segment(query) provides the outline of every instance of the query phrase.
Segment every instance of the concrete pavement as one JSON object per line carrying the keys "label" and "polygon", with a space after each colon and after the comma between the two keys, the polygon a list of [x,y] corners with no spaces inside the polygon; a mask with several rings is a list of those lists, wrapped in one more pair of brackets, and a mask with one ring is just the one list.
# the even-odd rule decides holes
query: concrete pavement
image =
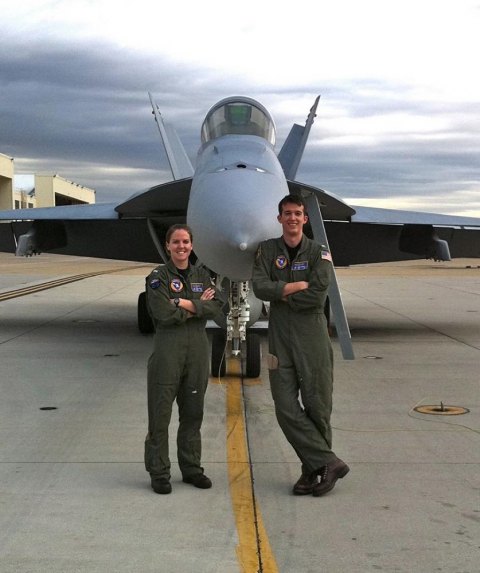
{"label": "concrete pavement", "polygon": [[[149,268],[134,263],[44,255],[30,260],[0,253],[0,293],[55,277],[105,269],[128,268],[0,303],[0,572],[5,573],[70,572],[209,573],[252,572],[313,573],[367,572],[480,573],[480,271],[477,260],[459,260],[440,264],[424,261],[338,269],[339,282],[350,322],[356,361],[343,361],[335,338],[334,449],[351,467],[351,473],[323,498],[293,496],[290,489],[300,474],[298,461],[277,426],[265,369],[259,379],[240,382],[240,364],[231,360],[227,378],[209,381],[203,430],[203,464],[215,487],[202,491],[182,483],[175,457],[176,418],[172,422],[173,493],[167,497],[153,494],[143,464],[143,442],[146,431],[146,362],[151,350],[152,338],[139,334],[136,327],[136,301]],[[471,412],[457,416],[424,415],[413,411],[416,405],[441,403],[466,407]]]}

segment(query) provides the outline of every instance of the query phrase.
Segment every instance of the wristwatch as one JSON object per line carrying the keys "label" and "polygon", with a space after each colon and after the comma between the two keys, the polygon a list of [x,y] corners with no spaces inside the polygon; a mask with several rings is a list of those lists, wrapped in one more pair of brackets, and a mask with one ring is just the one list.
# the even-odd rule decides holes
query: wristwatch
{"label": "wristwatch", "polygon": [[180,300],[179,298],[175,298],[174,301],[175,306],[178,307],[179,307]]}

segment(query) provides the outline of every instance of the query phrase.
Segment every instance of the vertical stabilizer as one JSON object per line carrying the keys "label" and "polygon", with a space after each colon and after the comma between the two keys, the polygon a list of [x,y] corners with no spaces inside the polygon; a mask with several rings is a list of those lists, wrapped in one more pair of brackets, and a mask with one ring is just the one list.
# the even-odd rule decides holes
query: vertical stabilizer
{"label": "vertical stabilizer", "polygon": [[294,124],[283,146],[278,155],[279,161],[288,180],[294,180],[301,160],[308,137],[316,115],[316,111],[320,98],[320,94],[315,100],[307,118],[305,126]]}
{"label": "vertical stabilizer", "polygon": [[[332,279],[329,286],[328,294],[333,315],[336,329],[343,357],[346,361],[355,359],[348,322],[342,299],[334,266],[332,260]],[[316,241],[327,246],[328,250],[330,250],[319,202],[316,193],[311,193],[305,197],[308,214],[314,237]]]}
{"label": "vertical stabilizer", "polygon": [[176,132],[173,127],[164,121],[158,107],[154,101],[152,96],[149,92],[149,96],[155,118],[166,153],[167,157],[174,180],[188,178],[193,176],[194,170],[186,152]]}

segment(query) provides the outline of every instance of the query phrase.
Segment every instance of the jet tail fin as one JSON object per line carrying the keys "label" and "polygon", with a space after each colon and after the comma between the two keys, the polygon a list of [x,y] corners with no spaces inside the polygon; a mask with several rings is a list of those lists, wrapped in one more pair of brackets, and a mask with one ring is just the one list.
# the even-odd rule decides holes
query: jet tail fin
{"label": "jet tail fin", "polygon": [[166,153],[167,157],[174,180],[188,178],[193,176],[194,170],[186,152],[176,132],[173,127],[164,121],[157,105],[154,101],[150,91],[149,96],[153,112]]}
{"label": "jet tail fin", "polygon": [[320,98],[320,94],[316,99],[310,111],[306,121],[305,126],[294,124],[278,155],[278,158],[287,179],[294,180],[300,163],[309,134],[312,125],[316,116],[316,111]]}

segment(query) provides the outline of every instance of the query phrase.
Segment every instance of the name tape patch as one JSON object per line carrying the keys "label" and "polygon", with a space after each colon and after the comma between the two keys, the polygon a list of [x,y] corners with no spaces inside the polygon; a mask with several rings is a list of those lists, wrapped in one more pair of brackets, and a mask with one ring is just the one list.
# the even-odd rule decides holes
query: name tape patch
{"label": "name tape patch", "polygon": [[307,270],[308,268],[308,261],[297,261],[293,263],[292,268],[293,271]]}

